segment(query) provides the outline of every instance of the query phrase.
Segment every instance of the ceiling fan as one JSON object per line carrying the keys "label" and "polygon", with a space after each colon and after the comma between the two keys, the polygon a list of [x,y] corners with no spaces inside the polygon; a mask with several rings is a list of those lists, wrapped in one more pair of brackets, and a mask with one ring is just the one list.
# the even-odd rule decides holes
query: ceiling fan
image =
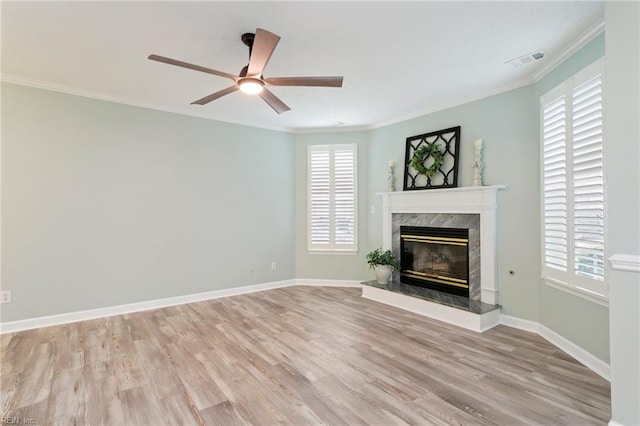
{"label": "ceiling fan", "polygon": [[234,81],[234,85],[192,102],[192,104],[204,105],[221,97],[239,90],[249,94],[257,94],[272,108],[279,114],[291,109],[269,90],[264,86],[307,86],[342,87],[343,76],[309,77],[286,77],[264,78],[262,74],[268,62],[280,39],[277,35],[263,29],[258,28],[255,33],[246,33],[241,36],[242,42],[249,47],[249,63],[240,71],[239,76],[153,54],[148,57],[148,59],[182,67],[227,78]]}

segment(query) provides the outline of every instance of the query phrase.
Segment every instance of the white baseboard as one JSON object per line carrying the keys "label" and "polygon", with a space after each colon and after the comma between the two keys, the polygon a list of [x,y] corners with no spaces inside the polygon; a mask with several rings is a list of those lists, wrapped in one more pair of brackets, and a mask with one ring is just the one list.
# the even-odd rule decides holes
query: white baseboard
{"label": "white baseboard", "polygon": [[167,298],[121,305],[53,315],[9,322],[0,323],[0,334],[9,333],[70,323],[107,317],[167,307],[195,302],[220,298],[244,294],[291,286],[297,284],[295,279],[286,280],[211,291]]}
{"label": "white baseboard", "polygon": [[625,426],[621,424],[614,421],[615,420],[610,420],[608,424],[608,426]]}
{"label": "white baseboard", "polygon": [[503,314],[501,314],[500,323],[503,325],[534,333],[539,334],[540,325],[539,323]]}
{"label": "white baseboard", "polygon": [[339,280],[317,279],[295,279],[296,285],[311,286],[337,287],[351,287],[362,288],[361,281],[355,280]]}
{"label": "white baseboard", "polygon": [[543,325],[532,321],[502,314],[500,321],[503,325],[538,334],[546,340],[565,352],[606,380],[610,382],[610,365],[596,357],[589,352],[557,333]]}
{"label": "white baseboard", "polygon": [[10,333],[83,321],[167,307],[207,300],[233,296],[296,285],[313,286],[354,287],[361,287],[360,281],[351,280],[298,279],[297,279],[285,280],[211,291],[167,298],[94,309],[33,318],[9,322],[0,323],[0,334]]}
{"label": "white baseboard", "polygon": [[557,333],[542,325],[540,325],[540,331],[538,334],[573,357],[581,363],[608,381],[610,381],[610,366],[606,363],[574,343]]}

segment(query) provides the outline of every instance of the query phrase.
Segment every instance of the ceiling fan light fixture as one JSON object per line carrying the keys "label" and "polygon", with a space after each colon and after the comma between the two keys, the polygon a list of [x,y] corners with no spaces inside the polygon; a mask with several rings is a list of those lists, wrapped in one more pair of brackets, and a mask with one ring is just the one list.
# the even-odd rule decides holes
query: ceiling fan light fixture
{"label": "ceiling fan light fixture", "polygon": [[244,78],[237,83],[241,91],[244,93],[252,95],[258,94],[262,92],[264,84],[261,80],[253,78]]}

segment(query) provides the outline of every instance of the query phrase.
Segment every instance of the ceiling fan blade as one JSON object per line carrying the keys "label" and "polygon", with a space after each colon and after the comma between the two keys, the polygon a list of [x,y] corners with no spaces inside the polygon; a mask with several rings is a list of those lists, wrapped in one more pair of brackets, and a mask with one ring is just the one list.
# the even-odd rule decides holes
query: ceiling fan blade
{"label": "ceiling fan blade", "polygon": [[203,105],[208,104],[208,103],[221,97],[234,92],[239,89],[237,87],[239,86],[235,85],[214,93],[191,103],[192,105],[194,104]]}
{"label": "ceiling fan blade", "polygon": [[291,109],[285,104],[276,96],[272,92],[265,88],[263,88],[262,92],[259,93],[259,96],[271,107],[279,114],[283,113]]}
{"label": "ceiling fan blade", "polygon": [[237,81],[238,76],[208,68],[196,65],[173,59],[153,54],[148,57],[148,59],[168,64],[182,67],[198,71],[215,75]]}
{"label": "ceiling fan blade", "polygon": [[268,31],[258,28],[256,31],[251,51],[252,52],[249,61],[247,73],[248,76],[259,76],[261,75],[278,43],[280,39],[280,37]]}
{"label": "ceiling fan blade", "polygon": [[343,76],[327,76],[323,77],[289,77],[267,78],[263,80],[270,85],[279,86],[311,86],[334,87],[342,87],[343,80]]}

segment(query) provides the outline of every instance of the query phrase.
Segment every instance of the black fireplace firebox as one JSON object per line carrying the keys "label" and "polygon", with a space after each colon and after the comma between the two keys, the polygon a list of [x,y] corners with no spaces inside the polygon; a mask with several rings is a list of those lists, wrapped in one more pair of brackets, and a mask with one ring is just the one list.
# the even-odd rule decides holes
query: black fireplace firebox
{"label": "black fireplace firebox", "polygon": [[469,297],[469,229],[404,226],[400,226],[401,267],[400,274],[400,281],[407,284],[420,286],[462,296]]}

